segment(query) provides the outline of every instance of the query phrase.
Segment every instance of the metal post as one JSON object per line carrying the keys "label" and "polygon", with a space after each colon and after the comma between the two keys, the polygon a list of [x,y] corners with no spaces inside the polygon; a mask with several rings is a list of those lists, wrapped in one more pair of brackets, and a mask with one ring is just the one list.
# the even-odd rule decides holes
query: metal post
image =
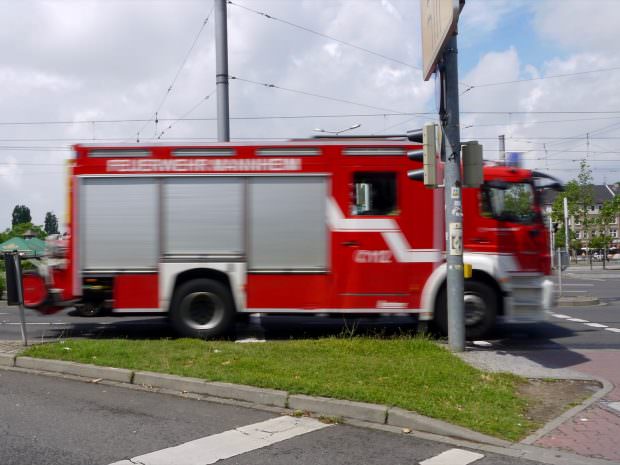
{"label": "metal post", "polygon": [[227,5],[226,0],[214,0],[215,14],[215,31],[216,53],[216,79],[217,103],[218,141],[222,142],[226,142],[230,140],[229,120],[229,95],[228,86],[229,82],[228,67],[227,25]]}
{"label": "metal post", "polygon": [[462,233],[462,209],[460,153],[459,106],[457,40],[455,33],[448,42],[443,54],[443,62],[441,66],[443,101],[440,117],[442,122],[446,157],[444,171],[445,219],[446,217],[447,295],[448,334],[450,349],[454,352],[463,352],[465,347],[463,252]]}
{"label": "metal post", "polygon": [[565,237],[565,248],[567,255],[570,260],[569,249],[569,238],[568,217],[568,206],[567,197],[564,197],[563,202],[564,215]]}
{"label": "metal post", "polygon": [[558,264],[557,268],[558,272],[559,295],[559,297],[562,297],[562,276],[561,255],[561,248],[557,248],[557,256]]}
{"label": "metal post", "polygon": [[22,342],[24,346],[28,346],[27,334],[27,330],[25,318],[25,312],[23,302],[23,285],[22,276],[21,261],[18,253],[17,252],[13,254],[13,258],[15,266],[15,271],[17,287],[17,292],[18,296],[20,317],[21,327],[21,332]]}
{"label": "metal post", "polygon": [[553,265],[554,259],[554,240],[553,221],[550,215],[549,218],[549,239],[550,251],[551,269],[555,268],[554,267]]}
{"label": "metal post", "polygon": [[503,135],[499,135],[499,157],[503,165],[506,161],[505,142],[505,136]]}

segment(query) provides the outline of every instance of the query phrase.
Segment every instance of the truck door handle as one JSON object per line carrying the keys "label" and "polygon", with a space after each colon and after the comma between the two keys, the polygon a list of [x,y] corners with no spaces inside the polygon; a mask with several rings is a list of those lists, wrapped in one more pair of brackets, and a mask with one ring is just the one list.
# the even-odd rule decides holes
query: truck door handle
{"label": "truck door handle", "polygon": [[359,242],[355,241],[345,241],[341,243],[341,245],[351,247],[355,246],[359,246]]}
{"label": "truck door handle", "polygon": [[485,244],[487,244],[491,242],[487,239],[479,237],[475,237],[477,238],[473,238],[470,240],[474,243]]}

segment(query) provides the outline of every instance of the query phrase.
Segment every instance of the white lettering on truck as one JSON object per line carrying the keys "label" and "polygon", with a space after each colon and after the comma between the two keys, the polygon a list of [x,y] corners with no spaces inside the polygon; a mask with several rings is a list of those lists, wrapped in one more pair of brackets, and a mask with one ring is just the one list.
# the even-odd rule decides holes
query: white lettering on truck
{"label": "white lettering on truck", "polygon": [[107,160],[106,167],[107,172],[125,173],[130,172],[261,172],[300,171],[302,166],[301,159],[297,158],[267,158],[245,159],[181,159],[115,159]]}
{"label": "white lettering on truck", "polygon": [[353,258],[356,263],[392,263],[392,252],[388,250],[358,250],[354,252]]}

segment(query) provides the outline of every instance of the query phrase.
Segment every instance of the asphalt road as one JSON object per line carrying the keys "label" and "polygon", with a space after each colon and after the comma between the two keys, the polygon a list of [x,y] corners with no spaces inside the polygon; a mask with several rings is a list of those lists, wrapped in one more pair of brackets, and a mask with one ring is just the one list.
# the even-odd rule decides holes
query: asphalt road
{"label": "asphalt road", "polygon": [[[275,414],[244,408],[62,379],[0,370],[0,463],[4,465],[31,463],[46,464],[110,464],[273,418]],[[620,348],[620,333],[608,329],[620,327],[620,271],[595,271],[576,269],[564,276],[563,287],[565,293],[597,295],[602,303],[596,306],[556,308],[548,322],[530,325],[500,325],[488,341],[495,350],[518,353],[528,352],[528,357],[540,361],[551,355],[565,367],[575,366],[584,361],[583,349],[592,355]],[[443,453],[450,453],[454,447],[447,444],[423,440],[412,436],[341,425],[333,425],[217,461],[224,464],[349,464],[417,464]],[[69,337],[109,337],[146,338],[175,337],[164,318],[157,316],[102,317],[90,319],[77,316],[69,310],[53,316],[41,316],[29,311],[27,315],[30,340],[54,340]],[[237,325],[237,338],[254,337],[272,339],[321,336],[345,333],[376,333],[395,334],[416,329],[415,321],[408,317],[349,319],[321,317],[268,317],[251,319],[250,325]],[[0,341],[20,339],[19,317],[16,308],[0,305]],[[480,465],[526,464],[534,462],[478,451],[482,456],[473,463]],[[602,372],[611,368],[601,365]]]}
{"label": "asphalt road", "polygon": [[[352,319],[352,318],[309,316],[305,317],[277,316],[250,318],[249,324],[237,324],[235,338],[247,338],[288,339],[292,337],[316,337],[343,334],[397,334],[403,331],[415,331],[417,327],[415,319],[407,316]],[[91,318],[79,317],[71,309],[51,316],[42,316],[31,310],[26,310],[28,334],[31,340],[51,340],[68,337],[101,337],[145,338],[176,337],[163,316],[108,316]],[[565,348],[570,349],[620,349],[620,333],[552,316],[546,322],[522,325],[499,324],[496,331],[488,338],[494,347],[508,350]],[[591,294],[598,297],[601,304],[588,307],[556,307],[553,313],[584,320],[588,323],[592,323],[620,329],[620,270],[603,270],[599,268],[592,271],[585,267],[570,268],[563,278],[563,296]],[[20,340],[19,314],[16,307],[8,307],[0,302],[0,340]]]}
{"label": "asphalt road", "polygon": [[[110,464],[259,422],[275,418],[280,415],[251,409],[128,389],[43,376],[0,370],[0,463],[7,465],[40,464],[85,465]],[[203,451],[197,445],[197,454],[218,453],[223,449],[233,456],[217,462],[223,464],[283,465],[298,464],[378,464],[417,464],[456,448],[449,444],[419,439],[407,434],[373,430],[345,425],[329,425],[318,430],[286,439],[265,447],[256,447],[244,453],[234,454],[243,441],[236,441],[231,445],[222,439],[217,446]],[[474,450],[480,456],[475,465],[527,465],[535,462]],[[457,461],[439,462],[459,465],[471,462]],[[175,464],[185,463],[180,452]],[[457,448],[464,451],[455,454],[471,454],[472,450]],[[136,460],[127,463],[140,463]]]}

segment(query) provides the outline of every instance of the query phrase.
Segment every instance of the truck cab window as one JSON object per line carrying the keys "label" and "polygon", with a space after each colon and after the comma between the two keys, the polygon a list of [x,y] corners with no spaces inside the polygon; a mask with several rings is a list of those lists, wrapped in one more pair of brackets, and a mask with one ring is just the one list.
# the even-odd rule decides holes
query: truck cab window
{"label": "truck cab window", "polygon": [[392,172],[355,172],[353,182],[353,196],[352,215],[394,215],[398,214],[396,188],[396,173]]}
{"label": "truck cab window", "polygon": [[500,188],[484,185],[481,190],[481,199],[482,215],[488,217],[501,221],[505,221],[517,223],[528,224],[533,223],[536,217],[535,208],[535,200],[534,189],[530,183],[522,182],[524,183],[508,183]]}

